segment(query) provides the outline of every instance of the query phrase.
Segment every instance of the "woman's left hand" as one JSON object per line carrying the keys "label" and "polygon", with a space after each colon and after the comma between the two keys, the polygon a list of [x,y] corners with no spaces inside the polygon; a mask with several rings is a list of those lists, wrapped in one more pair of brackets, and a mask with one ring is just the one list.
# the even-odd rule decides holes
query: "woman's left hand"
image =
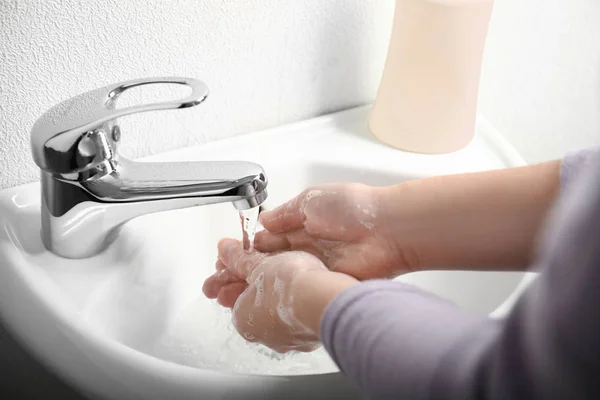
{"label": "woman's left hand", "polygon": [[[254,251],[250,252],[244,250],[241,242],[233,239],[224,239],[219,244],[219,260],[217,264],[217,272],[205,281],[203,291],[208,298],[217,298],[221,305],[233,308],[233,324],[237,331],[249,342],[258,342],[280,353],[291,351],[310,352],[321,346],[318,333],[321,315],[329,299],[325,290],[325,297],[317,293],[311,294],[311,287],[315,288],[315,280],[324,284],[323,279],[331,278],[330,274],[341,275],[329,271],[318,258],[308,253],[293,251],[270,255]],[[313,299],[305,299],[306,295],[313,296]],[[354,278],[346,277],[354,282]],[[316,298],[323,300],[315,302]]]}

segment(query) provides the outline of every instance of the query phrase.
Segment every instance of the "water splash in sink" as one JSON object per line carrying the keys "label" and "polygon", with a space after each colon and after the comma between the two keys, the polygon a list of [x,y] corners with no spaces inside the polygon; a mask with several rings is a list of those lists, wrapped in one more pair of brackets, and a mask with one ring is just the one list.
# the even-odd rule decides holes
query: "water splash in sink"
{"label": "water splash in sink", "polygon": [[297,353],[279,354],[261,345],[246,342],[235,330],[231,323],[231,312],[215,304],[211,304],[200,297],[196,302],[191,303],[175,320],[168,331],[155,346],[153,355],[162,359],[191,367],[240,373],[270,375],[296,375],[329,373],[338,371],[335,364],[323,348],[311,353]]}

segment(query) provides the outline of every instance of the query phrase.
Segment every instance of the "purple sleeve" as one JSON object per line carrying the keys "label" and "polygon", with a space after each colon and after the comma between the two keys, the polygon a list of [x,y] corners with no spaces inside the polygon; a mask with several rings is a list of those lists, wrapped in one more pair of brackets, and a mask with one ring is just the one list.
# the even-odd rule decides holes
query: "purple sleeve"
{"label": "purple sleeve", "polygon": [[600,146],[596,146],[588,149],[569,152],[562,159],[560,175],[561,185],[561,190],[564,192],[569,185],[581,172],[597,154],[600,154]]}
{"label": "purple sleeve", "polygon": [[[564,160],[562,182],[568,182],[571,189],[561,197],[539,251],[536,265],[541,274],[523,294],[509,315],[501,321],[469,312],[423,290],[398,282],[378,280],[365,282],[342,293],[328,306],[321,323],[321,334],[324,345],[343,373],[356,382],[370,398],[445,399],[483,399],[600,398],[600,290],[600,180],[595,179],[595,173],[600,170],[600,158],[582,154],[569,154]],[[576,165],[583,162],[590,165],[585,170]],[[571,179],[575,170],[581,178]]]}

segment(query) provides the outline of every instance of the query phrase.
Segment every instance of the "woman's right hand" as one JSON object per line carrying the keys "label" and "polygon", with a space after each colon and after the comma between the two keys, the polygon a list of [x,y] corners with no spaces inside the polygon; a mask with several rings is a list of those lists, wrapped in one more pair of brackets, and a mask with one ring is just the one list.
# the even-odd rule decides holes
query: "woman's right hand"
{"label": "woman's right hand", "polygon": [[293,199],[273,210],[261,212],[260,220],[265,230],[257,233],[254,244],[257,250],[263,252],[278,252],[288,250],[298,250],[308,252],[319,258],[330,270],[347,274],[359,279],[388,278],[412,271],[417,267],[406,260],[406,248],[401,251],[395,240],[387,207],[381,194],[384,189],[358,184],[329,184],[309,188]]}

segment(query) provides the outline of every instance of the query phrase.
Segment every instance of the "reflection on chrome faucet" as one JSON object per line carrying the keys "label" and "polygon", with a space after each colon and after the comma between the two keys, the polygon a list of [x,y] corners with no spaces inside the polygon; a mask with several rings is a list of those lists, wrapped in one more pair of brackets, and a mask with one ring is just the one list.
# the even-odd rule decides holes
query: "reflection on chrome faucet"
{"label": "reflection on chrome faucet", "polygon": [[[187,108],[199,104],[208,96],[208,89],[202,81],[186,78],[156,78],[131,81],[94,90],[66,101],[47,111],[34,125],[31,136],[33,158],[41,170],[42,200],[42,239],[47,249],[65,258],[84,258],[92,256],[103,250],[109,242],[110,233],[126,221],[144,214],[202,205],[231,202],[239,211],[259,206],[267,197],[267,179],[262,166],[248,162],[184,162],[162,163],[133,162],[117,154],[117,146],[121,134],[116,118],[135,113],[158,110]],[[119,95],[129,88],[154,83],[186,84],[192,88],[192,93],[183,100],[144,105],[120,109],[115,108]]]}

